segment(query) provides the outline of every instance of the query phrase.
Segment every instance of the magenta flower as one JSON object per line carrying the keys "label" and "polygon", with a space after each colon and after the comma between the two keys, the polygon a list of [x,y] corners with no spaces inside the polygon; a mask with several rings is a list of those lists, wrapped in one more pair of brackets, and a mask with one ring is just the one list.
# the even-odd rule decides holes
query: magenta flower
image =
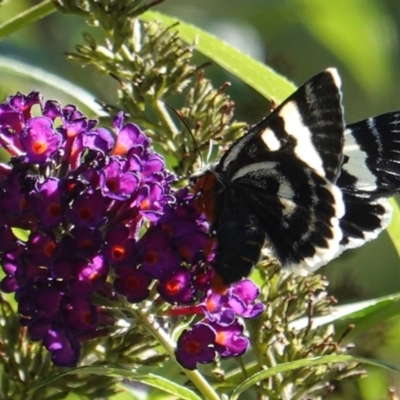
{"label": "magenta flower", "polygon": [[117,200],[125,200],[130,198],[133,192],[135,192],[138,187],[139,179],[135,174],[129,171],[125,171],[128,165],[126,161],[114,160],[112,159],[100,172],[100,187],[104,196]]}
{"label": "magenta flower", "polygon": [[67,366],[74,365],[78,362],[80,355],[80,350],[81,346],[76,336],[68,331],[60,329],[49,329],[46,334],[43,341],[44,346],[52,353],[52,360],[55,365],[62,366]]}
{"label": "magenta flower", "polygon": [[63,213],[65,208],[62,202],[62,192],[59,187],[60,181],[55,178],[47,178],[44,182],[36,184],[34,189],[29,197],[29,205],[34,215],[36,216],[38,225],[43,229],[50,229],[58,226],[61,222]]}
{"label": "magenta flower", "polygon": [[216,350],[221,356],[226,357],[237,357],[242,355],[246,352],[249,347],[250,343],[248,338],[243,335],[243,325],[236,321],[229,325],[220,325],[217,323],[210,323],[210,326],[214,329],[216,333],[215,346]]}
{"label": "magenta flower", "polygon": [[126,296],[128,301],[133,303],[137,303],[142,301],[146,299],[150,293],[148,288],[152,280],[149,275],[146,274],[140,270],[132,268],[132,266],[128,265],[126,266],[118,266],[115,271],[117,277],[114,283],[114,288],[120,293]]}
{"label": "magenta flower", "polygon": [[194,296],[195,292],[192,283],[192,274],[186,269],[183,268],[169,276],[164,279],[160,279],[157,289],[161,296],[167,301],[171,303],[187,304],[192,302],[195,298]]}
{"label": "magenta flower", "polygon": [[53,122],[47,118],[43,117],[34,117],[27,120],[25,125],[19,135],[19,141],[21,145],[21,148],[26,154],[24,161],[27,162],[42,164],[51,161],[52,156],[56,156],[56,154],[60,148],[62,140],[62,136],[53,129]]}

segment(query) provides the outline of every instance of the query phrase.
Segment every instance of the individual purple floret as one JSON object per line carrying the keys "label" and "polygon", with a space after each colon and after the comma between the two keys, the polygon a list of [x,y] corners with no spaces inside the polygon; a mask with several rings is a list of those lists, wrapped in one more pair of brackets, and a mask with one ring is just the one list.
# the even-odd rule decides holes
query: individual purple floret
{"label": "individual purple floret", "polygon": [[171,303],[188,304],[193,302],[195,298],[194,295],[195,291],[192,284],[192,276],[191,272],[186,269],[182,268],[169,276],[164,279],[160,280],[158,287],[158,291],[163,298],[167,301]]}
{"label": "individual purple floret", "polygon": [[246,352],[249,347],[250,343],[248,338],[243,335],[243,331],[244,329],[243,325],[236,320],[232,324],[228,325],[221,325],[217,323],[210,323],[210,326],[214,329],[216,333],[215,346],[216,351],[223,357],[237,357],[242,355]]}
{"label": "individual purple floret", "polygon": [[209,325],[201,324],[197,324],[192,329],[183,331],[177,342],[176,357],[177,361],[185,368],[191,370],[195,369],[197,363],[210,363],[215,359],[216,353],[213,347],[216,339],[216,332]]}

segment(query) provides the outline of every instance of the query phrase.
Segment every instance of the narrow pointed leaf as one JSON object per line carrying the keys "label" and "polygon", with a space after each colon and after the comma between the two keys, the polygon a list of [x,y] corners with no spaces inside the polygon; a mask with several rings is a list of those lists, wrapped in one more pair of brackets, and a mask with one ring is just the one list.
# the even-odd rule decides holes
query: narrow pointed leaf
{"label": "narrow pointed leaf", "polygon": [[331,356],[325,356],[307,359],[298,360],[278,365],[267,370],[255,374],[248,379],[247,379],[235,389],[230,398],[230,400],[234,400],[238,399],[240,394],[259,382],[275,375],[280,374],[301,368],[334,363],[359,363],[381,367],[396,372],[400,372],[400,369],[381,361],[346,355],[333,355]]}
{"label": "narrow pointed leaf", "polygon": [[60,378],[61,377],[71,374],[90,374],[110,376],[127,379],[143,383],[149,386],[160,389],[167,393],[172,394],[183,400],[202,400],[199,396],[192,391],[163,377],[151,373],[145,374],[138,374],[128,369],[117,366],[92,366],[72,368],[55,375],[51,376],[47,379],[40,382],[31,389],[35,390]]}
{"label": "narrow pointed leaf", "polygon": [[20,76],[29,81],[35,81],[52,88],[74,100],[79,106],[81,110],[87,110],[97,115],[105,115],[99,104],[95,102],[95,97],[90,93],[78,86],[56,75],[42,69],[5,56],[0,56],[0,71],[13,75]]}
{"label": "narrow pointed leaf", "polygon": [[[333,323],[335,326],[335,330],[340,336],[351,323],[355,325],[354,329],[346,336],[346,340],[349,340],[361,333],[373,327],[381,324],[389,319],[400,315],[400,293],[375,299],[334,307],[329,315],[318,317],[313,320],[312,330],[322,326]],[[302,318],[291,323],[291,327],[295,329],[302,329],[306,327],[309,322],[308,318]]]}

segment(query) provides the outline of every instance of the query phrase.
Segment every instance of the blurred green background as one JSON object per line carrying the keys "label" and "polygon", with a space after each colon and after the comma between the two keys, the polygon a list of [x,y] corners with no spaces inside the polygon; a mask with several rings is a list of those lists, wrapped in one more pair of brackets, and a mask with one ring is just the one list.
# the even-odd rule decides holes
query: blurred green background
{"label": "blurred green background", "polygon": [[[386,0],[250,0],[166,0],[158,10],[192,23],[222,38],[234,46],[272,67],[298,85],[326,67],[336,66],[342,75],[346,121],[351,122],[381,113],[400,109],[400,1]],[[112,102],[115,98],[116,85],[113,80],[100,75],[91,68],[84,68],[66,60],[65,53],[73,51],[75,45],[82,42],[81,32],[86,29],[95,35],[100,34],[86,25],[81,18],[54,13],[48,17],[9,36],[0,42],[0,98],[18,91],[28,92],[38,88],[47,98],[56,98],[63,102],[75,101],[51,87],[11,72],[5,66],[7,60],[13,59],[60,76],[93,94],[99,101]],[[342,303],[372,298],[400,291],[400,258],[385,232],[376,240],[359,249],[348,252],[321,270],[331,280],[331,291]],[[206,75],[218,85],[226,81],[233,82],[228,92],[236,102],[236,119],[254,124],[269,111],[269,102],[214,64],[206,68]],[[400,367],[400,319],[393,319],[388,323],[375,329],[357,339],[357,354],[385,360]],[[353,385],[346,383],[333,398],[373,400],[389,398],[388,389],[392,385],[400,394],[400,376],[374,369],[369,377]],[[41,2],[30,0],[9,0],[0,11],[0,24],[22,11]],[[204,60],[198,55],[199,64]]]}

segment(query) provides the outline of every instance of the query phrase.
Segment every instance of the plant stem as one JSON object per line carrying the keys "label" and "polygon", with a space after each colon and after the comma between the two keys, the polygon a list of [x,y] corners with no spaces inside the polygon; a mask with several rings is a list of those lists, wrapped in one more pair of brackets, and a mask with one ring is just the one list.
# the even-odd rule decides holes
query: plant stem
{"label": "plant stem", "polygon": [[168,134],[169,139],[167,140],[168,144],[172,151],[176,151],[176,146],[174,140],[179,133],[179,131],[173,121],[171,117],[166,108],[165,103],[161,100],[152,101],[152,106],[153,110],[156,114],[159,120],[159,121],[166,130],[167,136]]}

